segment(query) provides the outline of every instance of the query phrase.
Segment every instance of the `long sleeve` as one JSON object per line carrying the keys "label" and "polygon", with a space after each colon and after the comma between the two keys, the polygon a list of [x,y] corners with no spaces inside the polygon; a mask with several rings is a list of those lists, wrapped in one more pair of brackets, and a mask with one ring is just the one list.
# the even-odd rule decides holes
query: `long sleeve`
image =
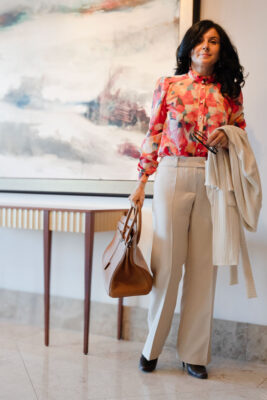
{"label": "long sleeve", "polygon": [[232,125],[236,126],[244,130],[246,126],[246,123],[244,118],[243,101],[243,97],[242,90],[239,95],[236,99],[230,99],[230,105],[232,109],[231,116],[230,114],[229,124]]}
{"label": "long sleeve", "polygon": [[139,164],[138,163],[139,179],[140,181],[145,182],[149,179],[147,178],[156,171],[158,164],[157,160],[158,156],[158,150],[160,145],[164,122],[165,122],[167,113],[166,106],[166,95],[168,87],[168,80],[164,77],[160,77],[157,82],[155,90],[153,96],[151,118],[150,117],[149,129],[143,142],[141,146],[141,150]]}

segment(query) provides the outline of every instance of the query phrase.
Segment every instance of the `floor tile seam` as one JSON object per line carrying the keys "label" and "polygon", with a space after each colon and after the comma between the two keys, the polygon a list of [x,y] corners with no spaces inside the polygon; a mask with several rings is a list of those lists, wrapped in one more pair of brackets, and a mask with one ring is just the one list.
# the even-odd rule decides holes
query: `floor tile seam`
{"label": "floor tile seam", "polygon": [[[19,340],[32,337],[43,332],[43,329],[34,325],[16,324],[5,323],[5,325],[9,327],[12,326],[14,329],[18,327],[25,327],[38,328],[38,331],[27,334],[26,335],[19,338],[17,339]],[[0,319],[0,325],[4,322],[10,322],[8,321],[4,321]]]}
{"label": "floor tile seam", "polygon": [[[80,350],[82,343],[81,344],[73,345],[68,344],[60,345],[54,345],[52,344],[47,347],[52,351],[59,351],[64,350],[64,352],[69,350],[70,352],[78,350],[76,356],[84,357],[85,355],[88,359],[91,357],[104,358],[106,359],[109,355],[112,356],[111,359],[115,359],[114,354],[117,358],[126,354],[130,356],[134,356],[137,354],[136,350],[123,351],[101,352],[101,354],[99,349],[97,353],[89,353],[86,355],[83,354],[82,350]],[[20,349],[21,346],[29,346],[32,348],[37,348],[39,349],[41,345],[40,343],[28,343],[18,342],[17,345]],[[136,358],[138,361],[138,358],[139,352]]]}
{"label": "floor tile seam", "polygon": [[[221,392],[229,393],[233,391],[244,392],[257,390],[258,388],[257,386],[251,387],[247,387],[245,388],[240,386],[238,389],[234,386],[230,388],[220,387],[222,388],[215,387],[210,386],[209,380],[202,380],[199,382],[199,386],[201,385],[203,386],[199,387],[200,390],[200,387],[203,392],[211,392],[223,393]],[[162,393],[160,392],[153,393],[153,395],[158,396],[169,394],[171,395],[178,394],[190,394],[195,395],[196,393],[196,388],[193,390],[186,389],[170,391]],[[127,399],[135,398],[137,396],[127,396]],[[152,395],[147,395],[148,397]],[[195,379],[197,378],[193,378],[191,379]]]}
{"label": "floor tile seam", "polygon": [[[209,389],[214,389],[219,392],[226,390],[232,390],[234,386],[235,389],[243,391],[243,390],[250,390],[250,389],[254,390],[261,387],[267,380],[267,378],[262,379],[260,383],[250,384],[244,389],[244,382],[228,381],[223,381],[221,378],[213,379],[217,377],[210,376],[204,383],[205,384],[210,386],[213,385],[215,386],[213,388],[209,387]],[[223,387],[221,388],[217,388],[216,385],[232,385],[232,388],[227,388]],[[185,376],[181,376],[181,374],[177,374],[177,378],[180,379],[184,379],[182,378],[188,379],[192,379],[189,377]],[[183,390],[183,392],[187,393],[187,390]],[[168,379],[168,376],[165,378]],[[191,390],[188,391],[191,392]]]}
{"label": "floor tile seam", "polygon": [[[149,395],[129,396],[123,396],[123,400],[150,400],[151,398],[155,398],[155,400],[159,397],[165,397],[165,399],[167,395],[171,395],[171,396],[179,394],[180,395],[186,394],[187,395],[192,395],[192,399],[196,395],[196,391],[183,391],[177,392],[178,391],[174,392],[154,393]],[[224,390],[205,390],[201,392],[204,393],[210,393],[214,394],[223,392],[227,395],[232,393],[236,390],[233,388],[234,389]],[[105,397],[104,399],[101,397],[94,397],[92,398],[88,398],[88,400],[118,400],[118,398],[116,397]],[[243,389],[239,391],[238,390],[238,394],[247,393],[247,389]],[[252,391],[256,391],[257,389],[256,387],[251,389]]]}
{"label": "floor tile seam", "polygon": [[261,385],[265,383],[267,380],[267,376],[266,378],[262,378],[264,379],[257,385],[257,388],[261,388]]}
{"label": "floor tile seam", "polygon": [[[146,400],[147,399],[151,399],[151,397],[156,398],[160,396],[175,395],[179,394],[180,395],[186,394],[187,395],[192,395],[193,399],[196,394],[196,390],[192,391],[193,390],[184,390],[180,391],[156,392],[146,395],[141,395],[143,394],[137,395],[127,396],[123,395],[123,400],[129,400],[142,399]],[[202,386],[202,392],[206,393],[210,393],[211,392],[216,394],[217,393],[231,393],[237,390],[235,388],[224,390],[226,389],[203,388]],[[115,397],[105,397],[105,400],[119,400]],[[104,398],[100,397],[96,397],[92,398],[87,399],[89,400],[101,400]],[[248,392],[248,388],[246,389],[242,389],[237,393],[246,393]],[[249,388],[250,390],[255,391],[257,390],[257,386],[253,388]]]}
{"label": "floor tile seam", "polygon": [[25,336],[18,338],[15,339],[17,344],[23,344],[23,343],[25,340],[33,338],[43,332],[34,332],[36,333],[32,333],[26,336]]}
{"label": "floor tile seam", "polygon": [[[40,331],[27,335],[26,335],[22,338],[19,339],[19,342],[24,342],[22,341],[28,338],[33,337],[39,334],[42,330],[40,328]],[[245,358],[243,361],[253,362],[252,360],[248,360],[247,355],[247,347],[246,350]],[[5,323],[6,321],[8,324],[9,320],[4,319],[0,319],[0,324],[1,322],[1,321]],[[107,336],[107,339],[108,338],[117,342],[115,338],[111,336]],[[135,344],[142,343],[143,342],[135,341],[130,341],[132,343],[137,343]],[[93,334],[93,336],[100,336],[104,338],[106,336],[102,335]],[[65,329],[68,331],[76,333],[78,331],[72,330]],[[246,330],[246,342],[248,337],[248,332]],[[172,346],[166,346],[170,349],[172,349],[174,347]],[[223,360],[227,360],[229,358],[221,357]],[[230,360],[235,360],[234,358],[230,358]],[[25,324],[22,324],[19,326],[23,326]],[[34,326],[38,327],[38,325],[34,325]],[[56,331],[58,330],[56,329],[55,329]],[[264,365],[264,362],[263,363]]]}
{"label": "floor tile seam", "polygon": [[30,326],[35,327],[41,329],[43,329],[42,328],[41,324],[37,323],[35,323],[32,321],[25,321],[21,320],[11,317],[5,317],[1,316],[0,319],[0,323],[8,324],[10,323],[15,326]]}
{"label": "floor tile seam", "polygon": [[33,391],[36,398],[36,400],[39,400],[37,394],[36,390],[33,384],[32,380],[30,376],[30,374],[26,366],[25,360],[24,359],[22,355],[18,346],[16,345],[17,350],[25,370],[26,374],[27,375],[31,385]]}

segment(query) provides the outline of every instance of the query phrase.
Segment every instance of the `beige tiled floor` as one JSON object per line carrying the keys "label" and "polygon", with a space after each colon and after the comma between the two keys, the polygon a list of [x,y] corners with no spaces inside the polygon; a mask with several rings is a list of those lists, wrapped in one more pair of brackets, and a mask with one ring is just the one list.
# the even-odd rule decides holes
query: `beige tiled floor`
{"label": "beige tiled floor", "polygon": [[48,349],[43,344],[43,332],[40,328],[29,326],[20,326],[4,322],[0,322],[0,400],[36,400],[85,400],[89,399],[102,400],[147,400],[151,399],[160,400],[239,400],[243,399],[254,400],[267,400],[267,365],[255,363],[247,363],[215,358],[209,366],[209,380],[200,380],[190,377],[182,369],[173,349],[166,348],[160,358],[157,370],[151,374],[145,374],[138,370],[137,366],[143,343],[122,341],[102,336],[90,335],[90,353],[87,357],[82,354],[82,338],[79,332],[60,330],[51,330],[51,343]]}

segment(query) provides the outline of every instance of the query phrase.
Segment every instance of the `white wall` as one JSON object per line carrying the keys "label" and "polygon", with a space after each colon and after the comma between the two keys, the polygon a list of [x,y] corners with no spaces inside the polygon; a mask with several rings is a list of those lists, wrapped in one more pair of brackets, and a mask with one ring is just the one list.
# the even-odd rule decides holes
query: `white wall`
{"label": "white wall", "polygon": [[266,79],[267,63],[266,43],[267,31],[266,17],[267,13],[267,4],[265,0],[201,0],[201,19],[211,19],[222,25],[229,34],[238,51],[241,63],[249,75],[243,90],[245,113],[249,138],[257,159],[262,181],[263,191],[263,206],[257,233],[246,234],[258,293],[258,299],[248,300],[244,299],[240,288],[225,288],[219,284],[216,296],[216,308],[215,312],[217,316],[249,322],[258,321],[263,324],[267,324],[267,249],[267,208],[266,204],[267,178],[267,166],[266,103],[267,83]]}
{"label": "white wall", "polygon": [[[244,91],[245,112],[250,140],[259,163],[259,167],[262,179],[264,199],[266,194],[267,156],[267,136],[265,132],[265,117],[267,113],[265,109],[265,95],[267,88],[265,73],[267,66],[266,46],[267,28],[265,17],[267,10],[267,5],[264,0],[202,0],[202,18],[212,18],[225,27],[230,34],[239,51],[241,61],[249,75]],[[257,299],[247,299],[244,280],[241,268],[239,269],[240,283],[236,286],[229,286],[229,268],[219,268],[214,315],[217,318],[262,324],[267,325],[267,269],[266,265],[267,255],[267,208],[264,202],[258,232],[253,234],[247,234],[247,238],[258,295]],[[0,228],[0,287],[39,293],[43,292],[42,249],[42,232],[37,232]],[[77,298],[83,298],[84,285],[83,280],[83,234],[55,233],[53,237],[53,244],[51,292],[56,295]],[[96,233],[95,240],[92,293],[92,300],[116,303],[116,300],[108,298],[103,287],[101,264],[101,253],[111,238],[112,233]],[[145,222],[142,242],[142,246],[148,258],[151,245],[151,216],[150,209],[151,201],[147,200],[145,210]],[[126,303],[147,307],[148,301],[148,296],[144,297],[127,299]],[[180,311],[178,303],[176,311]]]}

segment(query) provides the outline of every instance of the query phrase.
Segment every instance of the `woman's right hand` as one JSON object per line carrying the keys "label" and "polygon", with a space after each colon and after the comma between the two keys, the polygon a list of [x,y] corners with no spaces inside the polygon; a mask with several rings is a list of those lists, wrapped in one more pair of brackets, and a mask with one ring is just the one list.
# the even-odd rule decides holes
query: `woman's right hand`
{"label": "woman's right hand", "polygon": [[144,202],[145,196],[145,183],[140,181],[138,184],[138,185],[131,195],[130,194],[129,199],[130,201],[132,206],[135,207],[136,207],[138,203],[142,208]]}

